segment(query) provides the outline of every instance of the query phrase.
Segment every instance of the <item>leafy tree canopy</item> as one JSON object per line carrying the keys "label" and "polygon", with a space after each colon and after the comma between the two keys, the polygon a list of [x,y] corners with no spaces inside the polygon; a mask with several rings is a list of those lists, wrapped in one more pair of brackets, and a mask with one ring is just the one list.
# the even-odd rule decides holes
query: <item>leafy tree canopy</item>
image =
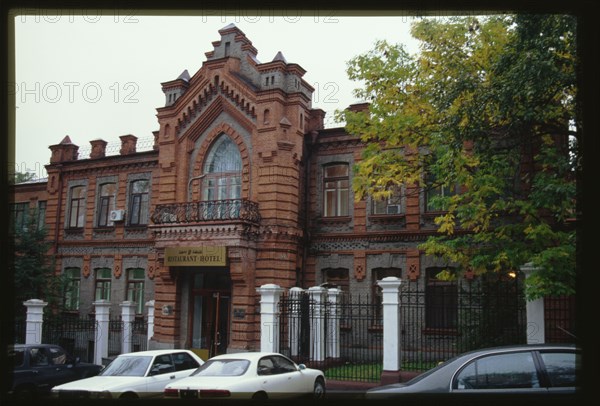
{"label": "leafy tree canopy", "polygon": [[509,273],[529,264],[537,271],[528,279],[527,294],[532,298],[548,295],[573,294],[575,287],[575,231],[571,221],[575,216],[575,174],[578,168],[576,148],[579,124],[576,115],[576,19],[565,15],[493,15],[477,17],[455,17],[445,22],[423,19],[412,25],[412,35],[420,41],[420,54],[410,56],[402,46],[379,41],[372,50],[349,61],[347,71],[350,78],[364,84],[354,92],[356,97],[370,103],[368,111],[337,111],[337,119],[346,122],[347,132],[360,136],[367,145],[363,157],[356,165],[353,185],[358,199],[388,197],[396,185],[428,187],[460,185],[460,193],[440,198],[434,202],[441,211],[436,221],[440,231],[419,247],[429,255],[439,256],[463,270]]}
{"label": "leafy tree canopy", "polygon": [[16,227],[13,234],[14,254],[13,261],[13,284],[15,304],[15,310],[22,310],[24,301],[31,299],[41,299],[49,303],[49,307],[60,306],[64,282],[63,278],[54,275],[52,257],[48,255],[51,244],[46,238],[47,233],[45,229],[38,227],[36,214],[27,215],[27,221],[24,227]]}
{"label": "leafy tree canopy", "polygon": [[16,184],[29,181],[35,179],[36,175],[33,173],[25,172],[27,173],[18,172],[14,172],[13,180],[12,178],[9,183]]}

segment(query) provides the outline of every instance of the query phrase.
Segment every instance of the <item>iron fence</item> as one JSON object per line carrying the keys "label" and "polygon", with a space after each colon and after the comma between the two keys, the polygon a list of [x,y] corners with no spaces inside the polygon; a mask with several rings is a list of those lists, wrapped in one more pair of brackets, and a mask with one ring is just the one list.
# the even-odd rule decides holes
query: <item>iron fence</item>
{"label": "iron fence", "polygon": [[545,322],[545,341],[549,343],[576,343],[577,339],[576,318],[576,303],[575,296],[555,296],[544,298],[544,306],[545,312],[544,316]]}
{"label": "iron fence", "polygon": [[284,295],[280,302],[279,344],[280,352],[300,363],[325,370],[329,379],[342,379],[350,374],[356,381],[378,381],[381,371],[381,362],[383,357],[382,330],[377,310],[378,306],[370,302],[367,295],[351,297],[346,293],[341,293],[334,302],[328,298],[322,302],[317,302],[306,292]]}
{"label": "iron fence", "polygon": [[[527,330],[525,315],[525,300],[523,292],[523,281],[518,278],[500,278],[493,275],[479,278],[431,282],[420,280],[403,284],[400,293],[401,346],[402,369],[408,371],[424,371],[462,352],[490,346],[525,343]],[[315,302],[306,291],[298,293],[285,293],[280,303],[279,346],[281,352],[300,362],[324,369],[328,378],[358,381],[378,381],[381,375],[383,358],[383,333],[381,297],[379,293],[358,296],[345,292],[335,300],[328,297],[322,302]]]}
{"label": "iron fence", "polygon": [[86,318],[64,317],[51,317],[44,320],[42,331],[42,342],[44,343],[60,345],[71,354],[86,362],[93,362],[94,354],[95,338],[97,323],[94,319]]}

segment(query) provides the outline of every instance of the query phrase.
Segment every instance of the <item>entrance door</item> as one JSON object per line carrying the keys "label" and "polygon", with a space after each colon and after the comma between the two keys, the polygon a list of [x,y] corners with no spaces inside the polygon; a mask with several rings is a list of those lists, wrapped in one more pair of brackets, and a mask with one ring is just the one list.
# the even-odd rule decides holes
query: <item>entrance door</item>
{"label": "entrance door", "polygon": [[194,276],[190,307],[191,331],[191,339],[192,347],[204,359],[226,352],[229,338],[229,326],[230,300],[231,294],[229,277],[220,273],[199,273]]}

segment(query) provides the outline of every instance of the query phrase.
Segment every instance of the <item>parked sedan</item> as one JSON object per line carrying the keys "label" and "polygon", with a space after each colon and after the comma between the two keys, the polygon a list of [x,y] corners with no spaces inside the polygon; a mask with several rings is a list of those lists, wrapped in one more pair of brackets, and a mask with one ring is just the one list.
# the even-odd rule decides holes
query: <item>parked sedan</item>
{"label": "parked sedan", "polygon": [[272,399],[305,396],[320,398],[325,396],[325,379],[322,371],[309,368],[302,364],[297,364],[288,358],[278,353],[262,352],[246,352],[219,355],[210,359],[189,377],[166,386],[164,394],[168,398],[180,398],[187,399],[210,398],[251,399]]}
{"label": "parked sedan", "polygon": [[155,350],[128,353],[119,355],[106,366],[98,376],[57,386],[52,389],[52,394],[60,399],[79,398],[101,398],[105,399],[118,398],[140,398],[161,396],[166,385],[188,376],[205,362],[192,351],[179,349]]}
{"label": "parked sedan", "polygon": [[41,394],[48,394],[53,386],[97,375],[102,369],[102,365],[80,362],[79,358],[73,356],[60,346],[51,344],[17,344],[9,346],[8,352],[8,360],[12,365],[12,381],[9,391],[9,395],[20,398],[34,397]]}
{"label": "parked sedan", "polygon": [[457,356],[406,382],[375,387],[367,391],[365,395],[366,399],[378,399],[398,397],[408,394],[450,393],[463,395],[476,394],[505,394],[512,395],[531,394],[535,395],[554,394],[574,394],[579,385],[578,378],[580,370],[581,351],[573,345],[557,345],[545,344],[496,347],[473,351]]}

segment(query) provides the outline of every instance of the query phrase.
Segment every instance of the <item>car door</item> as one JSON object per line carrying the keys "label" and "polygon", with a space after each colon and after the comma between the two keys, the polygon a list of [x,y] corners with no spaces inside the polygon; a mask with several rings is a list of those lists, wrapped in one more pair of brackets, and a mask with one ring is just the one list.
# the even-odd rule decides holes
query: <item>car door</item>
{"label": "car door", "polygon": [[54,374],[54,382],[53,386],[69,382],[80,379],[79,372],[73,365],[73,359],[67,354],[65,350],[57,346],[53,346],[46,348],[50,364],[54,369],[53,376]]}
{"label": "car door", "polygon": [[45,346],[34,346],[27,349],[28,353],[30,369],[35,378],[34,381],[39,391],[49,391],[52,387],[62,383],[62,376],[52,363],[50,357],[50,355]]}
{"label": "car door", "polygon": [[258,365],[258,373],[261,377],[261,386],[268,394],[269,398],[277,398],[293,396],[304,392],[302,376],[293,363],[285,358],[280,356],[273,355],[260,359]]}
{"label": "car door", "polygon": [[161,395],[163,393],[165,386],[177,380],[190,375],[192,371],[188,369],[180,370],[178,371],[173,360],[173,354],[170,353],[156,356],[150,368],[147,383],[147,390],[148,394]]}

